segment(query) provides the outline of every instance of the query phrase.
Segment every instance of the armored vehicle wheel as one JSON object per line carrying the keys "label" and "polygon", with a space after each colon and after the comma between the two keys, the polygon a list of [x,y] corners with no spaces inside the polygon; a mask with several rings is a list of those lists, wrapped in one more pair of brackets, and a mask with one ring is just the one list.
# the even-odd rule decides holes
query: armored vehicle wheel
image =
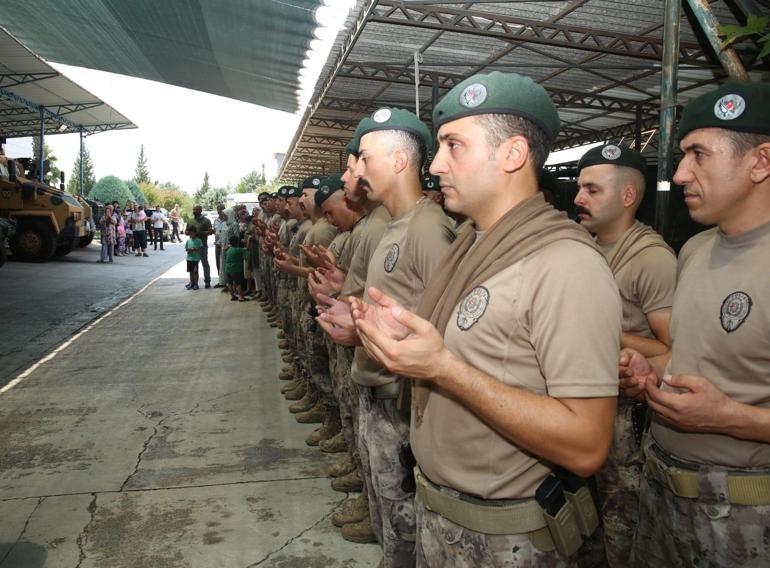
{"label": "armored vehicle wheel", "polygon": [[77,244],[77,248],[84,248],[89,245],[93,240],[94,236],[95,235],[91,234],[90,235],[80,238]]}
{"label": "armored vehicle wheel", "polygon": [[55,249],[54,256],[61,257],[66,255],[76,248],[78,242],[78,238],[70,238],[58,244]]}
{"label": "armored vehicle wheel", "polygon": [[50,259],[54,254],[56,247],[56,242],[54,234],[50,227],[43,223],[26,221],[28,222],[20,222],[15,235],[11,242],[11,249],[15,258],[22,261],[29,262],[44,262]]}

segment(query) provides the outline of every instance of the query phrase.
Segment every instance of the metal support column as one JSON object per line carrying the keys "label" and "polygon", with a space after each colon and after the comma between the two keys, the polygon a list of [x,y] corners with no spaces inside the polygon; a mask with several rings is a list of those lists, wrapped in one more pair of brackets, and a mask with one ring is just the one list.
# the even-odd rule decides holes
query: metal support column
{"label": "metal support column", "polygon": [[634,147],[636,151],[641,152],[642,148],[642,109],[641,105],[636,105],[635,128],[635,134]]}
{"label": "metal support column", "polygon": [[80,150],[79,173],[79,194],[84,197],[84,162],[83,164],[84,156],[84,137],[82,127],[79,131],[80,141]]}
{"label": "metal support column", "polygon": [[414,70],[415,94],[415,114],[419,117],[420,113],[419,102],[419,87],[420,83],[419,70],[419,65],[423,59],[422,54],[418,51],[413,52]]}
{"label": "metal support column", "polygon": [[710,6],[708,0],[687,0],[690,7],[694,15],[721,64],[723,68],[731,78],[739,81],[749,81],[749,77],[744,67],[742,62],[732,47],[722,47],[719,35],[719,23]]}
{"label": "metal support column", "polygon": [[670,185],[673,172],[673,138],[676,107],[677,75],[681,12],[681,0],[665,0],[664,29],[664,41],[663,64],[661,79],[660,140],[658,151],[658,161],[655,224],[656,229],[667,241],[669,226]]}
{"label": "metal support column", "polygon": [[44,149],[45,121],[45,111],[43,107],[40,107],[39,113],[40,119],[39,151],[40,153],[38,160],[38,168],[39,174],[38,178],[40,182],[44,182],[44,165],[45,161],[44,154],[45,154]]}

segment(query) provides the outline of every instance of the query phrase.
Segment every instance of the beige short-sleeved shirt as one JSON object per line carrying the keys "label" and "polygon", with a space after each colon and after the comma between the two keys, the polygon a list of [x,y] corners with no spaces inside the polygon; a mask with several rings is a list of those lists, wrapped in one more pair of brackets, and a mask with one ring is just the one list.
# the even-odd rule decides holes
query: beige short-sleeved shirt
{"label": "beige short-sleeved shirt", "polygon": [[[618,393],[617,367],[621,321],[621,308],[617,288],[607,263],[595,250],[573,240],[562,240],[550,244],[497,274],[470,292],[455,308],[455,316],[449,320],[444,336],[445,344],[450,351],[474,367],[508,385],[557,398],[583,398],[616,397]],[[425,475],[435,483],[485,499],[507,499],[530,498],[551,470],[546,464],[506,439],[462,405],[439,391],[431,391],[420,425],[412,422],[411,443],[414,454]]]}
{"label": "beige short-sleeved shirt", "polygon": [[338,266],[339,264],[339,260],[341,256],[345,255],[351,241],[351,231],[347,231],[343,232],[339,232],[334,238],[327,249],[333,253],[338,260]]}
{"label": "beige short-sleeved shirt", "polygon": [[[347,276],[340,294],[342,296],[351,296],[362,297],[367,276],[367,271],[372,254],[379,243],[391,219],[389,212],[384,206],[380,205],[371,211],[365,219],[365,223],[361,228],[362,232],[359,243],[351,259]],[[362,224],[362,220],[357,226]]]}
{"label": "beige short-sleeved shirt", "polygon": [[[328,247],[338,233],[338,229],[324,218],[320,218],[311,226],[306,235],[302,244],[307,245],[320,245]],[[299,263],[300,268],[308,266],[305,254],[300,248]],[[307,279],[302,277],[297,277],[298,286],[302,289],[307,290]]]}
{"label": "beige short-sleeved shirt", "polygon": [[350,237],[346,246],[338,257],[337,265],[342,271],[347,273],[350,268],[354,254],[362,240],[366,227],[366,218],[362,217],[353,227],[349,233]]}
{"label": "beige short-sleeved shirt", "polygon": [[[623,313],[622,330],[633,335],[652,339],[656,338],[649,325],[647,314],[662,309],[672,307],[676,281],[676,257],[666,248],[657,246],[644,249],[623,265],[614,275],[621,297]],[[599,245],[607,257],[612,250],[613,245]]]}
{"label": "beige short-sleeved shirt", "polygon": [[[679,275],[671,319],[672,355],[668,371],[672,374],[691,374],[705,377],[729,397],[745,404],[770,409],[770,270],[770,222],[746,233],[729,237],[714,229],[698,234],[685,244],[679,256]],[[689,461],[739,468],[770,468],[770,444],[738,439],[720,434],[681,432],[669,426],[656,415],[650,430],[657,443],[674,455]]]}
{"label": "beige short-sleeved shirt", "polygon": [[[446,216],[441,208],[431,200],[423,199],[407,213],[391,221],[373,253],[369,264],[364,291],[364,301],[371,302],[366,289],[375,286],[410,310],[415,309],[426,284],[454,239],[453,222]],[[352,379],[363,386],[379,386],[393,382],[398,378],[368,357],[363,348],[357,348],[352,369]]]}

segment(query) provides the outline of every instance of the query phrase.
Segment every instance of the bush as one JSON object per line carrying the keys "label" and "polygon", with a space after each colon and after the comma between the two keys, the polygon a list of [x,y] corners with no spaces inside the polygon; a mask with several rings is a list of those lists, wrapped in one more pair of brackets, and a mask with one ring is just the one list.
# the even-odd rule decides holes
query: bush
{"label": "bush", "polygon": [[132,180],[129,180],[125,182],[128,188],[132,195],[132,200],[142,205],[147,205],[148,203],[147,199],[137,184],[137,183]]}
{"label": "bush", "polygon": [[98,181],[94,186],[88,196],[91,199],[102,202],[104,205],[117,201],[122,208],[127,201],[134,200],[132,193],[124,182],[115,176],[105,176]]}

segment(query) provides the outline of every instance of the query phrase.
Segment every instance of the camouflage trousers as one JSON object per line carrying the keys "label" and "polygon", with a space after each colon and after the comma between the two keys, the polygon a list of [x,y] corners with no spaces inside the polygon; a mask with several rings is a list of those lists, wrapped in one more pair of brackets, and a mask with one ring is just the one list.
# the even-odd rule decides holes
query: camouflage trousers
{"label": "camouflage trousers", "polygon": [[359,386],[359,422],[358,445],[368,498],[372,529],[383,549],[384,568],[407,568],[415,564],[415,529],[414,492],[405,492],[402,488],[403,481],[412,472],[401,462],[400,453],[409,442],[409,425],[396,410],[396,400],[375,400],[371,395],[371,389]]}
{"label": "camouflage trousers", "polygon": [[289,291],[289,305],[292,324],[291,323],[292,332],[291,336],[296,356],[295,361],[295,376],[300,377],[306,377],[310,375],[305,355],[305,341],[302,324],[302,296],[301,292],[296,286],[290,284]]}
{"label": "camouflage trousers", "polygon": [[271,261],[272,263],[272,257],[264,253],[260,255],[261,271],[260,275],[262,282],[262,289],[264,294],[269,298],[271,298],[270,281],[269,283],[270,274],[272,271]]}
{"label": "camouflage trousers", "polygon": [[699,471],[699,499],[691,499],[678,497],[645,474],[641,482],[640,501],[640,515],[630,565],[637,567],[737,567],[770,567],[770,506],[733,505],[728,502],[727,469],[713,466],[700,466]]}
{"label": "camouflage trousers", "polygon": [[289,292],[287,280],[283,279],[276,282],[277,286],[276,294],[277,302],[277,306],[279,313],[279,323],[287,338],[292,336],[292,328],[291,313],[289,301]]}
{"label": "camouflage trousers", "polygon": [[504,568],[539,568],[576,566],[573,560],[564,559],[555,551],[541,551],[533,546],[527,534],[513,535],[490,535],[473,531],[455,523],[426,508],[417,496],[415,503],[417,522],[416,565],[421,568]]}
{"label": "camouflage trousers", "polygon": [[359,405],[358,394],[358,385],[351,379],[351,369],[353,358],[353,349],[339,345],[333,343],[333,347],[337,353],[336,358],[337,363],[333,379],[335,392],[339,405],[342,430],[349,452],[352,456],[355,463],[361,464],[356,441],[358,428],[358,409]]}
{"label": "camouflage trousers", "polygon": [[304,351],[302,355],[306,362],[311,381],[320,392],[320,402],[327,406],[335,405],[332,387],[332,381],[329,369],[330,361],[324,338],[324,333],[322,329],[310,314],[311,304],[303,299],[301,321],[304,344]]}
{"label": "camouflage trousers", "polygon": [[634,534],[636,529],[639,511],[639,488],[644,459],[641,447],[637,442],[634,432],[632,415],[635,405],[621,402],[618,407],[615,423],[612,444],[605,464],[595,477],[600,498],[605,550],[608,565],[614,568],[628,566]]}

